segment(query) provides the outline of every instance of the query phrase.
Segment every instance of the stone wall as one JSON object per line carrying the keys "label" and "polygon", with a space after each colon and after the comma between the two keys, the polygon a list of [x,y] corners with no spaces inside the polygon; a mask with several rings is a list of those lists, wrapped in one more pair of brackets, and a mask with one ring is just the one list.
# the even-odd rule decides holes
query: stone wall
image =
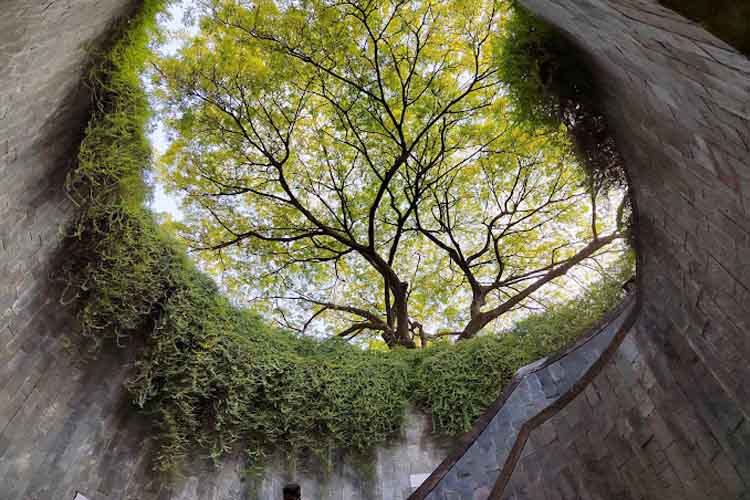
{"label": "stone wall", "polygon": [[[493,447],[477,473],[465,471],[460,482],[446,477],[427,498],[515,499],[750,499],[750,362],[750,216],[750,61],[696,25],[650,0],[521,0],[522,4],[558,28],[580,49],[583,61],[593,67],[602,103],[629,172],[637,210],[640,310],[636,324],[600,373],[578,380],[585,390],[566,404],[545,413],[541,391],[529,404],[538,408],[521,425],[530,431],[525,435],[517,430],[520,424],[511,418],[495,423],[494,442],[503,443],[507,434],[515,435],[513,449],[508,453],[507,444]],[[413,499],[426,497],[418,492]]]}
{"label": "stone wall", "polygon": [[[580,47],[595,70],[608,116],[632,179],[638,218],[640,308],[638,321],[606,367],[573,383],[584,391],[550,411],[542,408],[522,425],[505,460],[475,462],[471,467],[494,472],[467,488],[458,482],[479,475],[456,475],[459,498],[494,498],[746,498],[750,478],[750,328],[750,164],[750,62],[696,25],[658,6],[654,0],[521,0],[523,4],[557,26]],[[109,352],[96,361],[76,365],[65,348],[71,320],[48,276],[55,266],[59,227],[72,212],[61,185],[86,119],[87,95],[80,85],[87,45],[102,40],[112,19],[127,14],[130,0],[4,0],[0,20],[0,282],[0,499],[72,498],[77,490],[91,499],[195,499],[274,498],[283,481],[300,480],[307,498],[404,498],[421,473],[431,470],[440,455],[440,447],[425,437],[427,422],[415,417],[400,441],[378,451],[371,471],[355,469],[341,456],[328,476],[314,463],[308,472],[285,473],[281,462],[260,481],[247,476],[239,456],[216,469],[196,457],[187,467],[186,476],[171,486],[149,473],[150,430],[126,402],[122,390],[130,352]],[[494,426],[498,434],[509,432],[501,423]],[[541,385],[540,399],[550,397]]]}
{"label": "stone wall", "polygon": [[[60,483],[72,451],[60,462],[67,443],[84,433],[73,436],[75,417],[83,414],[87,394],[70,392],[85,375],[65,360],[62,340],[70,317],[58,304],[59,291],[55,291],[48,280],[58,249],[60,224],[68,219],[72,208],[62,189],[62,184],[87,116],[88,97],[80,82],[88,45],[103,38],[112,19],[128,13],[125,0],[44,1],[28,0],[3,1],[0,10],[0,208],[0,498],[51,498],[41,492],[57,482],[56,492],[65,492]],[[97,426],[102,410],[110,410],[105,398],[89,422]],[[108,376],[99,379],[98,393],[106,390],[111,383]]]}
{"label": "stone wall", "polygon": [[260,478],[248,474],[241,456],[230,458],[218,468],[199,458],[190,461],[182,478],[170,484],[151,473],[149,460],[153,446],[148,425],[128,402],[123,387],[133,353],[129,349],[103,353],[98,360],[82,360],[68,335],[73,325],[70,311],[58,302],[62,292],[49,278],[59,258],[60,228],[70,217],[73,209],[62,186],[87,120],[89,97],[81,83],[90,51],[103,44],[115,18],[129,15],[138,2],[126,0],[4,0],[0,9],[0,228],[0,500],[72,500],[78,491],[90,500],[117,499],[187,499],[213,500],[281,498],[281,490],[286,481],[299,481],[305,499],[403,499],[444,456],[444,450],[429,435],[430,421],[411,413],[403,436],[378,449],[367,465],[357,467],[350,456],[335,456],[329,469],[315,460],[292,467],[279,457]]}
{"label": "stone wall", "polygon": [[[288,471],[289,467],[281,457],[277,457],[262,477],[251,479],[250,489],[258,500],[279,499],[284,484],[293,481],[301,485],[303,500],[394,500],[407,498],[435,468],[445,456],[449,448],[450,442],[438,440],[431,434],[431,420],[416,412],[409,412],[406,426],[400,437],[387,446],[377,448],[371,457],[352,457],[340,452],[331,457],[333,468],[329,471],[317,460],[296,463],[294,471]],[[195,496],[190,499],[203,497]]]}
{"label": "stone wall", "polygon": [[565,498],[648,498],[729,499],[750,497],[750,333],[750,85],[750,61],[700,27],[649,0],[521,0],[524,5],[558,27],[585,52],[596,73],[606,111],[630,174],[638,208],[639,272],[643,303],[640,320],[612,363],[578,399],[533,434],[502,498]]}
{"label": "stone wall", "polygon": [[594,66],[607,115],[627,164],[638,208],[638,233],[645,314],[655,326],[679,331],[732,399],[742,406],[744,415],[750,415],[750,328],[750,263],[750,60],[694,24],[649,0],[522,0],[523,4],[557,26],[580,46]]}
{"label": "stone wall", "polygon": [[554,500],[586,498],[596,499],[723,500],[750,498],[750,432],[738,407],[731,402],[682,337],[673,330],[657,330],[641,321],[624,340],[613,361],[567,406],[533,430],[520,448],[520,457],[508,476],[495,485],[495,498],[507,500],[538,499]]}

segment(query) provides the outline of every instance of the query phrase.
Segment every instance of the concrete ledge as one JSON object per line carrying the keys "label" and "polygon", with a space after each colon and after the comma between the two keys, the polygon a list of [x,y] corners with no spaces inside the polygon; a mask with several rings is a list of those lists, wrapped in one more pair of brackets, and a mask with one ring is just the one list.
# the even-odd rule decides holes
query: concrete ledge
{"label": "concrete ledge", "polygon": [[547,420],[581,392],[609,359],[633,324],[638,312],[636,296],[631,295],[594,327],[573,344],[548,357],[520,368],[496,402],[479,418],[470,431],[462,436],[454,450],[413,494],[409,500],[452,498],[488,498],[492,484],[498,482],[500,490],[514,468],[524,444],[531,430]]}

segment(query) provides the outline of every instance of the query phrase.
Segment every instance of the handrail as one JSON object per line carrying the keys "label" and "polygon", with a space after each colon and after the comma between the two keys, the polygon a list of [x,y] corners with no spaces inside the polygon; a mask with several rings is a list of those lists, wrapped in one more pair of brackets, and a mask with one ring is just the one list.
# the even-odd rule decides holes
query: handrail
{"label": "handrail", "polygon": [[632,293],[595,325],[570,345],[559,350],[547,357],[520,368],[495,402],[476,420],[471,429],[460,437],[455,448],[418,488],[409,496],[407,500],[425,500],[479,438],[483,432],[505,405],[516,389],[526,378],[569,356],[596,338],[623,315],[627,314],[611,341],[598,357],[574,383],[551,404],[526,420],[522,425],[491,492],[489,499],[499,500],[512,474],[531,431],[555,415],[583,391],[609,361],[617,350],[634,323],[640,309],[640,299],[637,293]]}

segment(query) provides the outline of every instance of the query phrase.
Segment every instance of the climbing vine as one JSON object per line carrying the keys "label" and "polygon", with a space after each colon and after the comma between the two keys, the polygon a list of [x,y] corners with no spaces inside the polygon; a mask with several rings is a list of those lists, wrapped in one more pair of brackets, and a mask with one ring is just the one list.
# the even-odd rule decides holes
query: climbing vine
{"label": "climbing vine", "polygon": [[567,133],[581,165],[589,175],[591,183],[603,189],[627,189],[627,181],[623,162],[599,104],[599,96],[594,83],[594,78],[580,51],[557,30],[534,16],[513,0],[512,14],[506,25],[507,32],[497,51],[498,65],[501,70],[502,78],[507,84],[510,98],[513,104],[513,112],[520,123],[535,130],[554,130],[562,127]]}
{"label": "climbing vine", "polygon": [[366,450],[399,432],[407,405],[415,404],[432,415],[437,432],[460,433],[495,399],[517,368],[566,344],[590,326],[622,297],[620,285],[632,268],[629,261],[574,303],[554,307],[545,314],[531,316],[506,335],[481,337],[456,344],[437,342],[425,350],[365,350],[336,339],[321,341],[271,327],[249,311],[233,306],[188,258],[181,244],[159,225],[145,203],[150,193],[143,173],[150,167],[151,151],[146,135],[150,114],[148,100],[141,84],[141,73],[149,57],[149,40],[157,35],[155,17],[164,8],[165,0],[146,0],[134,18],[120,26],[120,35],[89,75],[94,107],[78,156],[78,164],[67,180],[68,191],[79,212],[66,241],[70,259],[63,272],[67,287],[62,300],[75,303],[82,337],[90,339],[93,350],[107,339],[139,346],[139,354],[127,385],[133,404],[153,418],[160,446],[154,461],[158,470],[175,471],[183,459],[199,449],[217,458],[240,447],[255,459],[271,448],[324,454],[332,448]]}

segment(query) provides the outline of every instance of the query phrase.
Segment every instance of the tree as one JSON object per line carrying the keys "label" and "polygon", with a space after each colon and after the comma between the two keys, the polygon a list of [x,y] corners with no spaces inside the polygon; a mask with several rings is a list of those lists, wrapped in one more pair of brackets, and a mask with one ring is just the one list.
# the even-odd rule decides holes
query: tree
{"label": "tree", "polygon": [[[226,283],[263,291],[261,298],[271,301],[284,323],[305,331],[314,319],[327,315],[346,339],[367,332],[378,332],[389,346],[414,347],[442,334],[468,339],[507,312],[527,305],[535,292],[623,236],[609,211],[595,204],[602,193],[576,165],[561,129],[532,134],[508,119],[508,99],[498,72],[497,49],[507,11],[501,1],[281,1],[212,0],[205,8],[200,32],[175,56],[160,60],[156,70],[175,136],[164,162],[172,187],[185,193],[184,235],[209,265],[224,266]],[[285,304],[303,305],[285,310]]]}

